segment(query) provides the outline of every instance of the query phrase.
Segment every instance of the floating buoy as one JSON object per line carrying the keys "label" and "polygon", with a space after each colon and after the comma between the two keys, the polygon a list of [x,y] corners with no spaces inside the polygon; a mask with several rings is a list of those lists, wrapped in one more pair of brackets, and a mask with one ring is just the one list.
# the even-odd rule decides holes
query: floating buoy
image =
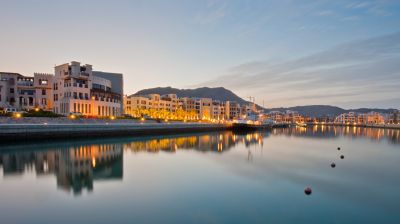
{"label": "floating buoy", "polygon": [[310,195],[312,192],[312,191],[311,187],[306,187],[304,191],[306,195]]}
{"label": "floating buoy", "polygon": [[338,146],[337,150],[341,150],[340,146],[339,148]]}
{"label": "floating buoy", "polygon": [[344,159],[344,155],[341,155],[340,158],[343,159]]}
{"label": "floating buoy", "polygon": [[335,163],[331,163],[331,167],[334,168],[335,168],[336,164]]}

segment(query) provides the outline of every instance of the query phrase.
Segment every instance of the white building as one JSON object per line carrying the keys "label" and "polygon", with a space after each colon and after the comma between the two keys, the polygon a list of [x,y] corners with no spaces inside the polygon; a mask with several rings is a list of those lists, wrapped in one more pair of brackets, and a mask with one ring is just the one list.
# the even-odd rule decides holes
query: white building
{"label": "white building", "polygon": [[71,113],[79,113],[83,115],[99,117],[112,116],[120,116],[122,109],[122,95],[112,91],[112,81],[104,78],[93,75],[92,65],[82,65],[78,62],[73,62],[55,66],[55,74],[53,86],[54,96],[54,107],[53,111],[58,114],[67,115]]}

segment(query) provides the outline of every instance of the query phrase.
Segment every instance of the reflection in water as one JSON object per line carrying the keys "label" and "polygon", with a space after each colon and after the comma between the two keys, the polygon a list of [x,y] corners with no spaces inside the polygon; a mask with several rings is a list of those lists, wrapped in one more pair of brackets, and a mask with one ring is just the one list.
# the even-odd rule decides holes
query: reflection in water
{"label": "reflection in water", "polygon": [[[185,150],[192,149],[202,152],[210,152],[221,153],[234,147],[238,144],[242,144],[247,147],[251,145],[258,145],[263,146],[263,142],[270,134],[266,132],[257,132],[253,133],[237,134],[230,132],[212,133],[187,136],[149,138],[147,139],[119,141],[115,143],[81,144],[49,146],[45,149],[39,150],[9,150],[6,152],[0,152],[0,163],[5,177],[15,175],[19,175],[34,170],[38,176],[52,174],[56,175],[58,187],[68,192],[72,190],[74,194],[80,194],[84,188],[89,191],[93,191],[93,181],[101,179],[108,180],[122,180],[123,176],[123,151],[136,153],[141,152],[153,153],[164,152],[175,152],[179,150]],[[306,128],[300,127],[289,129],[273,129],[272,135],[281,135],[301,137],[324,138],[332,138],[343,136],[355,138],[358,137],[366,137],[378,141],[385,139],[394,144],[400,143],[400,130],[371,128],[351,127],[315,126]],[[252,162],[253,158],[252,151],[248,149],[247,156],[247,160]]]}
{"label": "reflection in water", "polygon": [[20,175],[34,169],[38,176],[52,174],[56,175],[58,188],[69,192],[72,188],[73,194],[80,194],[84,188],[89,191],[93,191],[93,181],[99,179],[110,180],[123,178],[123,151],[156,153],[161,151],[168,152],[174,152],[181,149],[193,149],[204,152],[208,151],[220,153],[229,149],[242,142],[246,147],[252,144],[263,144],[263,136],[267,133],[251,133],[243,135],[236,135],[231,132],[224,132],[191,136],[155,138],[153,139],[131,141],[127,143],[116,143],[63,146],[49,147],[45,150],[31,150],[33,151],[19,150],[0,153],[0,164],[3,169],[4,176]]}
{"label": "reflection in water", "polygon": [[[390,130],[366,128],[313,126],[307,128],[277,129],[270,132],[238,133],[226,132],[146,137],[95,139],[66,142],[53,142],[7,145],[0,149],[0,173],[4,174],[0,181],[0,213],[2,223],[108,223],[112,222],[123,223],[133,219],[135,223],[310,223],[380,223],[399,223],[398,202],[400,181],[399,168],[400,155],[398,150],[399,130]],[[306,197],[303,192],[306,186],[312,187],[312,194]],[[335,170],[330,167],[335,162]],[[338,146],[342,147],[341,151],[336,150]],[[95,191],[90,194],[84,194],[88,191]]]}
{"label": "reflection in water", "polygon": [[93,181],[99,179],[122,179],[123,173],[123,164],[122,149],[121,145],[115,144],[102,144],[98,145],[88,145],[69,147],[62,147],[50,148],[45,151],[19,151],[0,154],[0,165],[2,165],[4,176],[19,175],[34,169],[38,176],[51,174],[55,174],[57,179],[57,184],[59,188],[68,191],[73,190],[74,194],[79,194],[85,188],[90,192],[93,188]]}
{"label": "reflection in water", "polygon": [[186,136],[170,138],[166,138],[152,139],[141,141],[135,141],[128,143],[124,144],[124,149],[135,152],[142,152],[140,151],[153,152],[151,153],[162,151],[170,152],[174,152],[181,149],[194,149],[198,151],[205,151],[223,152],[233,147],[239,143],[243,143],[247,147],[253,144],[263,145],[263,138],[269,134],[267,133],[257,133],[235,134],[231,132],[223,132],[221,133],[213,133],[204,135]]}
{"label": "reflection in water", "polygon": [[298,127],[290,129],[274,129],[271,134],[278,135],[284,135],[300,137],[326,138],[332,138],[341,136],[354,138],[361,137],[365,137],[377,141],[386,140],[391,143],[396,144],[400,144],[400,130],[398,129],[367,128],[361,127],[337,126],[315,125],[311,127]]}

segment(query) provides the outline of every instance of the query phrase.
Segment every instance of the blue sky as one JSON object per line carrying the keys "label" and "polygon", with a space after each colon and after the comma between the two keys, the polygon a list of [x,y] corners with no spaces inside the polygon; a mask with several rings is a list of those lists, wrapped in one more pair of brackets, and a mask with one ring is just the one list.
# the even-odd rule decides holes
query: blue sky
{"label": "blue sky", "polygon": [[54,65],[76,60],[91,64],[98,70],[123,73],[125,80],[125,93],[130,94],[142,89],[160,86],[171,86],[179,88],[189,88],[203,86],[223,86],[232,90],[242,97],[255,96],[258,103],[264,102],[267,107],[319,104],[331,104],[347,108],[358,107],[387,107],[400,108],[400,1],[381,0],[337,1],[311,1],[289,0],[269,1],[245,0],[241,1],[227,0],[171,0],[121,1],[84,0],[80,1],[34,0],[0,0],[0,70],[18,72],[28,76],[36,72],[53,72]]}

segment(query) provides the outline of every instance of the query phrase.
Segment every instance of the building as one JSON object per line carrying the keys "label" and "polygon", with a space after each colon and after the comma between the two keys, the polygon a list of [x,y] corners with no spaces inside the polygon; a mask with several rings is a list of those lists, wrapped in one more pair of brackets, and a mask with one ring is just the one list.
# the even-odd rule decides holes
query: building
{"label": "building", "polygon": [[135,117],[140,117],[144,115],[147,115],[154,118],[168,118],[173,119],[176,114],[175,114],[179,108],[179,101],[176,94],[168,94],[164,95],[154,94],[149,94],[141,96],[136,95],[124,96],[125,113],[131,115]]}
{"label": "building", "polygon": [[20,74],[16,73],[12,73],[0,72],[0,107],[7,108],[14,108],[20,110],[27,110],[31,109],[38,108],[45,110],[52,110],[53,106],[52,90],[53,74],[35,73],[33,77],[24,76]]}
{"label": "building", "polygon": [[[120,94],[122,87],[118,87],[120,83],[118,78],[114,79],[118,81],[113,81],[102,77],[93,75],[92,65],[87,64],[83,65],[79,62],[72,62],[56,66],[53,86],[54,112],[63,115],[68,115],[71,113],[76,113],[88,116],[102,117],[111,116],[120,116],[123,109],[122,106],[122,94]],[[101,73],[106,77],[115,73]],[[119,92],[113,92],[113,83],[117,83],[114,89]]]}
{"label": "building", "polygon": [[[123,74],[119,73],[114,73],[98,71],[93,71],[93,76],[95,77],[99,77],[110,81],[111,83],[111,92],[119,94],[119,96],[123,96],[124,95],[123,84],[124,86],[123,78]],[[123,104],[123,100],[120,100],[121,104],[121,106],[120,108],[122,109],[121,114],[125,112],[123,112],[124,107]]]}
{"label": "building", "polygon": [[229,119],[236,119],[240,118],[241,112],[241,107],[239,103],[231,101],[227,101],[225,105],[225,109],[226,117]]}
{"label": "building", "polygon": [[357,117],[355,112],[348,112],[350,113],[346,113],[340,114],[340,115],[336,117],[334,122],[336,123],[345,124],[352,124],[356,122],[357,122]]}
{"label": "building", "polygon": [[252,107],[246,106],[242,106],[235,102],[213,100],[212,98],[208,98],[186,97],[178,98],[176,94],[167,94],[163,95],[155,94],[150,94],[146,95],[136,95],[124,96],[124,107],[125,113],[134,117],[141,117],[145,115],[153,118],[172,119],[197,120],[218,120],[235,119],[239,118],[248,111]]}
{"label": "building", "polygon": [[348,112],[350,113],[345,113],[341,114],[335,118],[335,123],[344,124],[384,124],[385,122],[385,117],[379,113],[375,112],[365,113],[361,113],[357,114],[354,112]]}

